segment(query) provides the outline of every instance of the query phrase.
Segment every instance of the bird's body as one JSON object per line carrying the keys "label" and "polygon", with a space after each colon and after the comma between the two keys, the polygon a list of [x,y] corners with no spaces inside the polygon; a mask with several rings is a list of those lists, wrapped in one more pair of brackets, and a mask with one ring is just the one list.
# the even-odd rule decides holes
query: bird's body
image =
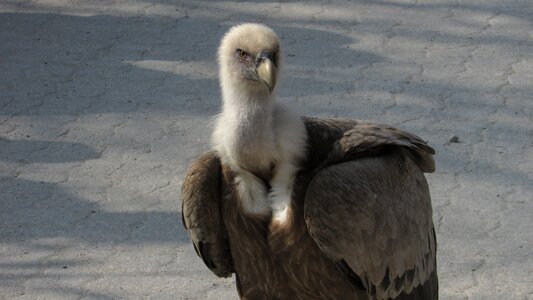
{"label": "bird's body", "polygon": [[[233,264],[238,283],[237,288],[242,299],[357,299],[356,295],[362,297],[366,295],[363,290],[354,286],[342,276],[327,276],[338,272],[334,263],[323,254],[309,235],[303,219],[303,198],[302,191],[297,191],[293,194],[292,213],[298,219],[292,220],[291,228],[277,228],[270,217],[258,217],[245,214],[239,204],[239,196],[232,194],[232,188],[228,185],[227,196],[222,204],[222,213],[224,217],[224,223],[228,233],[228,239],[233,258]],[[222,170],[227,180],[231,182],[233,173],[228,169]]]}
{"label": "bird's body", "polygon": [[279,44],[276,36],[268,27],[255,24],[245,24],[233,28],[225,37],[219,50],[223,104],[213,136],[215,150],[199,157],[190,167],[182,189],[183,220],[198,254],[217,276],[236,274],[237,288],[242,299],[436,299],[438,286],[436,271],[436,245],[429,192],[423,172],[433,172],[432,149],[418,137],[385,125],[349,120],[300,118],[274,102],[273,93],[279,60]]}

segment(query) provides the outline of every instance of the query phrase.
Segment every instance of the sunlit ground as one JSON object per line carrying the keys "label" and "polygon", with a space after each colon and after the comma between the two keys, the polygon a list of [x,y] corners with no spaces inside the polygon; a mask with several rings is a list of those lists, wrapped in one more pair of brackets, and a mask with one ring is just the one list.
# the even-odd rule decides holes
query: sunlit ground
{"label": "sunlit ground", "polygon": [[[303,115],[330,116],[377,120],[417,133],[437,149],[437,172],[428,176],[433,197],[434,219],[437,228],[440,293],[442,299],[531,299],[533,295],[533,221],[533,99],[533,7],[528,1],[304,1],[273,2],[197,1],[0,1],[0,299],[105,299],[109,298],[200,299],[236,299],[233,279],[217,279],[196,256],[181,225],[179,190],[186,167],[193,157],[209,148],[210,124],[219,107],[216,50],[220,38],[231,25],[248,21],[263,22],[275,28],[282,41],[285,64],[278,94],[280,99],[299,110]],[[460,143],[447,142],[455,134]]]}

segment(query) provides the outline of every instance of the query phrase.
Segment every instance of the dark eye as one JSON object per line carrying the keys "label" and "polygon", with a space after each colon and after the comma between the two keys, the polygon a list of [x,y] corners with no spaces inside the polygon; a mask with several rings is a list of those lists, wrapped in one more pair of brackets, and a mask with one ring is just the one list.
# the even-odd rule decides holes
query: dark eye
{"label": "dark eye", "polygon": [[237,49],[236,53],[237,53],[238,58],[239,58],[243,60],[247,58],[248,58],[249,54],[244,51],[240,49]]}

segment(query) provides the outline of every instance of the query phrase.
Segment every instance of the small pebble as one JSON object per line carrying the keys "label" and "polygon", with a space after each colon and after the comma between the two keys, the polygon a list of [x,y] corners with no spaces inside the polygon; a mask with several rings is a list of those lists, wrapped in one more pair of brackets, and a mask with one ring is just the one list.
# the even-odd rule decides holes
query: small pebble
{"label": "small pebble", "polygon": [[457,135],[453,135],[449,138],[448,143],[459,143],[460,141],[458,136]]}

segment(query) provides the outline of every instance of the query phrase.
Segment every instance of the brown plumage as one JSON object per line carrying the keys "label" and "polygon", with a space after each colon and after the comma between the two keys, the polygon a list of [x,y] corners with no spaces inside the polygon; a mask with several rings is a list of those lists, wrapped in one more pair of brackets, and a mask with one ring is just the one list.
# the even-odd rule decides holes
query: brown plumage
{"label": "brown plumage", "polygon": [[[305,118],[299,119],[304,127],[302,153],[293,156],[290,164],[296,166],[296,172],[288,185],[290,194],[287,205],[283,210],[269,209],[267,203],[285,203],[277,200],[275,177],[286,161],[273,159],[270,176],[256,180],[264,187],[247,191],[246,176],[255,176],[254,169],[243,164],[231,165],[233,152],[212,151],[199,156],[189,168],[182,189],[182,205],[183,223],[189,234],[197,253],[217,276],[228,277],[235,272],[239,296],[245,299],[437,299],[436,242],[432,219],[432,211],[428,185],[422,172],[434,172],[433,149],[416,136],[386,125],[351,120]],[[261,93],[273,90],[275,78],[269,78],[269,83]],[[259,210],[252,205],[269,200]]]}

